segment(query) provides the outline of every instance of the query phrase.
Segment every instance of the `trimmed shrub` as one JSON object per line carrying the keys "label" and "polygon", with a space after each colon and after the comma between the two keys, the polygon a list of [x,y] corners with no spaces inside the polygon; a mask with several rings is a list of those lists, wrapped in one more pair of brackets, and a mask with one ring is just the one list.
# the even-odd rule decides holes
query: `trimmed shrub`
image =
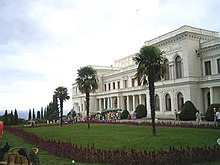
{"label": "trimmed shrub", "polygon": [[190,101],[186,101],[179,115],[179,119],[184,121],[195,120],[196,118],[195,113],[196,115],[197,110],[193,103]]}
{"label": "trimmed shrub", "polygon": [[220,104],[210,104],[212,105],[208,105],[210,106],[208,107],[206,112],[205,115],[205,119],[208,121],[214,121],[214,108],[216,108],[216,112],[220,107]]}
{"label": "trimmed shrub", "polygon": [[129,112],[127,110],[123,110],[121,115],[121,119],[127,119],[128,117]]}
{"label": "trimmed shrub", "polygon": [[147,111],[145,105],[141,104],[139,104],[136,108],[135,112],[136,114],[137,119],[139,119],[143,117],[146,117],[147,113]]}

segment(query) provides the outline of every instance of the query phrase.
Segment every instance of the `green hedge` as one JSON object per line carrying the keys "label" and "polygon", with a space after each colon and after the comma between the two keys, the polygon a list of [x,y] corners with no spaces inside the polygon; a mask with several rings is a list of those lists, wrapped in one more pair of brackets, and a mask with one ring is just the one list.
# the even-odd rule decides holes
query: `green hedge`
{"label": "green hedge", "polygon": [[212,105],[208,105],[210,106],[208,107],[206,112],[205,115],[205,119],[208,121],[214,121],[214,108],[216,108],[216,112],[220,107],[220,104],[210,104]]}
{"label": "green hedge", "polygon": [[121,115],[121,119],[127,119],[128,117],[129,112],[127,110],[123,110],[123,111]]}
{"label": "green hedge", "polygon": [[179,115],[179,119],[185,121],[195,120],[196,118],[195,113],[196,115],[197,110],[193,103],[190,101],[186,101]]}
{"label": "green hedge", "polygon": [[147,111],[145,105],[141,104],[137,106],[135,111],[137,119],[144,117],[146,117],[147,113]]}

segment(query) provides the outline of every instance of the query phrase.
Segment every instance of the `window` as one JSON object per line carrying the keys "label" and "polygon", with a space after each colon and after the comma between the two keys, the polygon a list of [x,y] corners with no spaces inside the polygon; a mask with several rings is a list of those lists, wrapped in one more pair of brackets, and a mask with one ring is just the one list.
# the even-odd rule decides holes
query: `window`
{"label": "window", "polygon": [[178,58],[177,56],[175,60],[176,72],[176,76],[177,80],[178,78],[182,78],[183,77],[182,72],[182,60],[179,55]]}
{"label": "window", "polygon": [[166,111],[171,111],[171,98],[169,94],[166,94],[165,99],[166,103],[165,101],[166,107]]}
{"label": "window", "polygon": [[164,78],[165,80],[169,80],[169,61],[167,59],[164,61],[164,65],[165,71]]}
{"label": "window", "polygon": [[120,81],[118,81],[118,89],[120,89]]}
{"label": "window", "polygon": [[155,109],[156,111],[160,111],[160,100],[158,95],[156,95],[155,98]]}
{"label": "window", "polygon": [[107,91],[107,88],[105,83],[104,87],[104,91]]}
{"label": "window", "polygon": [[211,75],[211,61],[206,61],[205,64],[205,75]]}
{"label": "window", "polygon": [[108,89],[111,90],[111,84],[109,82],[108,87]]}
{"label": "window", "polygon": [[133,77],[132,82],[132,87],[136,86],[135,85],[135,79]]}
{"label": "window", "polygon": [[127,88],[127,80],[124,80],[124,88]]}
{"label": "window", "polygon": [[220,74],[220,59],[217,59],[217,62],[218,74]]}
{"label": "window", "polygon": [[184,102],[183,95],[182,93],[178,93],[177,98],[178,111],[179,110],[181,110],[183,106]]}
{"label": "window", "polygon": [[113,82],[113,89],[115,89],[115,82]]}

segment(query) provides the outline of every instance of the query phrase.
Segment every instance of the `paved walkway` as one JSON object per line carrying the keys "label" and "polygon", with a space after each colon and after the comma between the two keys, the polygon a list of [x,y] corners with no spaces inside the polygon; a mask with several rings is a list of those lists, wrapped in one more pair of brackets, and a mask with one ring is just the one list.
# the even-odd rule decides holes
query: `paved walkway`
{"label": "paved walkway", "polygon": [[[178,124],[185,123],[186,123],[198,125],[196,122],[197,121],[186,121],[176,120],[162,119],[155,119],[155,122],[166,122],[164,123],[169,122]],[[151,122],[151,119],[147,118],[143,118],[141,119],[135,119],[137,120],[132,119],[128,120],[128,119],[119,120],[120,123],[120,121],[123,122],[130,122],[134,121],[139,123],[144,122]],[[206,120],[202,121],[202,124],[214,124],[214,122],[212,121],[204,121]]]}

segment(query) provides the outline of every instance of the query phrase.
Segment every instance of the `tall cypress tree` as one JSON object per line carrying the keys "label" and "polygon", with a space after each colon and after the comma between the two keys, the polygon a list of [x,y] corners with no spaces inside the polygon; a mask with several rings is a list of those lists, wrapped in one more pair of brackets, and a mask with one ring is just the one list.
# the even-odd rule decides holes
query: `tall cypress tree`
{"label": "tall cypress tree", "polygon": [[35,111],[33,107],[33,117],[32,115],[33,119],[37,118],[35,116]]}
{"label": "tall cypress tree", "polygon": [[14,125],[18,125],[18,117],[17,110],[15,108],[14,115]]}
{"label": "tall cypress tree", "polygon": [[56,95],[54,93],[53,97],[52,108],[53,114],[57,114],[55,115],[59,116],[59,110],[58,99]]}
{"label": "tall cypress tree", "polygon": [[8,115],[7,110],[5,110],[4,119],[4,125],[8,126],[9,124]]}
{"label": "tall cypress tree", "polygon": [[31,109],[29,109],[28,121],[29,120],[31,120]]}
{"label": "tall cypress tree", "polygon": [[41,119],[45,118],[44,117],[43,107],[41,107]]}
{"label": "tall cypress tree", "polygon": [[11,109],[10,118],[10,124],[8,125],[14,125],[14,118],[13,111]]}
{"label": "tall cypress tree", "polygon": [[47,111],[47,107],[45,107],[44,110],[44,118],[46,119],[48,116]]}
{"label": "tall cypress tree", "polygon": [[40,111],[37,111],[37,119],[40,119]]}

